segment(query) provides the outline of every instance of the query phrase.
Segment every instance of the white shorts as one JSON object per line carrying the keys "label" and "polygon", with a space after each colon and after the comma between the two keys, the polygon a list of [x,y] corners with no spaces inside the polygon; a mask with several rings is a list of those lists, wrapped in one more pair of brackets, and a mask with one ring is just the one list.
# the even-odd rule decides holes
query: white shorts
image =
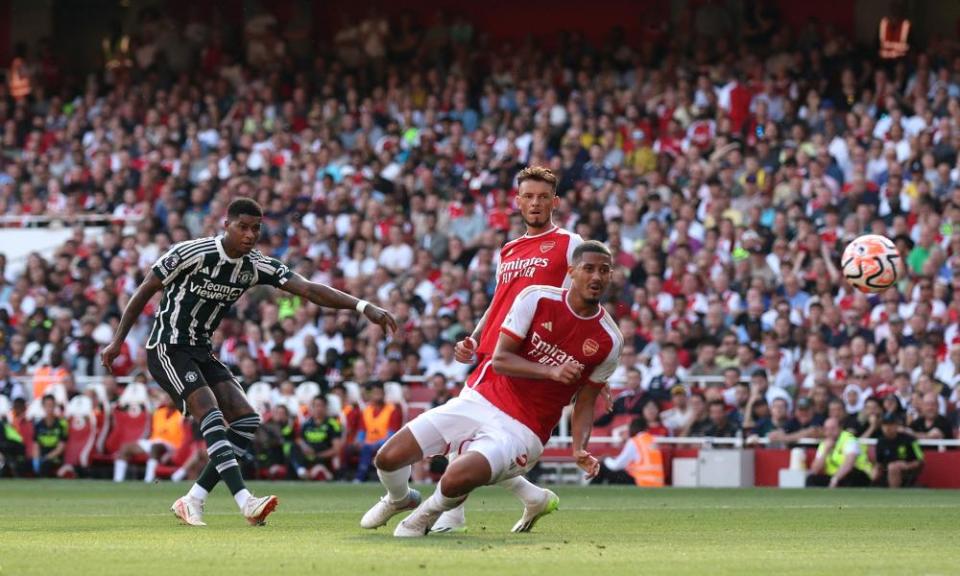
{"label": "white shorts", "polygon": [[417,417],[407,425],[425,456],[440,455],[455,455],[470,451],[479,453],[487,459],[492,469],[491,484],[525,474],[535,465],[542,453],[544,447],[536,434],[526,426],[500,410],[479,393],[466,387],[458,397]]}

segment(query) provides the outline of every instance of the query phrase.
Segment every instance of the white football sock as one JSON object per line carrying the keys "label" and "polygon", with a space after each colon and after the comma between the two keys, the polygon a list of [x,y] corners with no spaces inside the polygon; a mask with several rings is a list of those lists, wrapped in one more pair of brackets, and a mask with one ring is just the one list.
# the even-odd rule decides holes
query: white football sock
{"label": "white football sock", "polygon": [[171,477],[171,481],[175,482],[179,482],[185,479],[187,475],[187,470],[184,468],[180,468],[172,473]]}
{"label": "white football sock", "polygon": [[114,482],[121,482],[125,481],[128,464],[125,460],[118,460],[120,459],[114,461],[114,476],[113,478]]}
{"label": "white football sock", "polygon": [[518,476],[497,483],[508,490],[525,504],[525,506],[537,506],[544,500],[545,494],[543,490],[523,477]]}
{"label": "white football sock", "polygon": [[460,525],[465,524],[465,503],[463,503],[450,510],[444,512],[443,516],[444,520],[452,524],[456,524]]}
{"label": "white football sock", "polygon": [[207,490],[195,483],[190,489],[187,495],[192,498],[201,502],[205,502],[209,493]]}
{"label": "white football sock", "polygon": [[397,471],[388,472],[377,469],[378,476],[381,482],[386,489],[390,500],[393,502],[399,502],[407,498],[410,492],[408,481],[411,471],[411,465],[401,467]]}
{"label": "white football sock", "polygon": [[154,481],[156,477],[156,470],[159,462],[155,459],[149,459],[146,464],[146,469],[145,473],[144,482],[150,483]]}
{"label": "white football sock", "polygon": [[237,492],[234,496],[236,502],[242,511],[249,498],[253,496],[248,490],[244,488]]}
{"label": "white football sock", "polygon": [[418,508],[418,512],[422,509],[425,512],[444,512],[455,508],[462,504],[465,500],[467,496],[462,496],[453,498],[443,495],[442,490],[442,479],[434,493]]}

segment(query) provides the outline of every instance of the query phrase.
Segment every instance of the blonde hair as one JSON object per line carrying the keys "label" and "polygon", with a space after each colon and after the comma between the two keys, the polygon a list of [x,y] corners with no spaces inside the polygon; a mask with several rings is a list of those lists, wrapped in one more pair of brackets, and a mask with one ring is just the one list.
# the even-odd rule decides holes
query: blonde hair
{"label": "blonde hair", "polygon": [[550,169],[540,166],[530,166],[520,171],[517,176],[518,187],[527,180],[548,183],[551,187],[552,191],[556,194],[557,190],[558,178]]}

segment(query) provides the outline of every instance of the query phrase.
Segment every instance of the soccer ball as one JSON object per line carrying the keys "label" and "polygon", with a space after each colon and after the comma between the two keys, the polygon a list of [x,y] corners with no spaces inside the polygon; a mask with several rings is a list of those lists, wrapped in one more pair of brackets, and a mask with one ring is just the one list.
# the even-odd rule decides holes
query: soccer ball
{"label": "soccer ball", "polygon": [[848,245],[842,254],[841,265],[843,275],[849,284],[862,292],[869,293],[876,293],[884,291],[894,285],[904,272],[903,261],[894,243],[886,237],[879,235],[864,235],[857,238]]}

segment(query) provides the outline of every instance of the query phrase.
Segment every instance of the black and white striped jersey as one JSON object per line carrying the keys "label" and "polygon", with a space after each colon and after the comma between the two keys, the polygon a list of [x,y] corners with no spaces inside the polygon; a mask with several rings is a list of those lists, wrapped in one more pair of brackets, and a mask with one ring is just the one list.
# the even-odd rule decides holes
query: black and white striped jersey
{"label": "black and white striped jersey", "polygon": [[286,265],[255,250],[239,258],[229,258],[222,245],[222,236],[216,236],[178,243],[159,258],[152,268],[153,273],[163,282],[163,293],[146,346],[149,350],[160,344],[201,346],[209,344],[211,336],[232,304],[248,289],[256,285],[282,286],[293,274]]}

